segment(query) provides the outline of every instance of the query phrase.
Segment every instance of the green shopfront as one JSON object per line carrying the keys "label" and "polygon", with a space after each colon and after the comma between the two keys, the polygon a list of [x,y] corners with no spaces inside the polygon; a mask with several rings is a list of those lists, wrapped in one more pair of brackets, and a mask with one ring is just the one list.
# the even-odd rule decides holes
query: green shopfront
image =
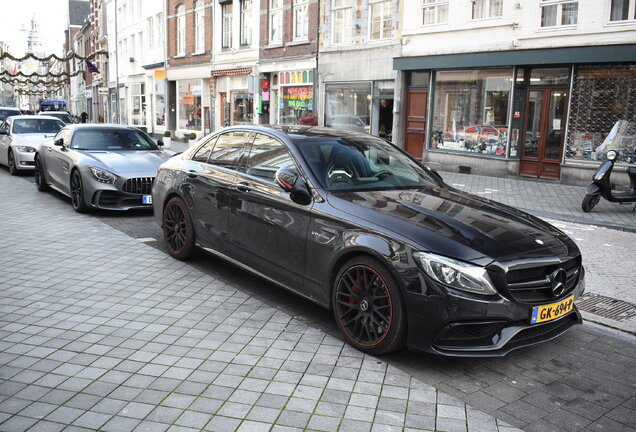
{"label": "green shopfront", "polygon": [[[632,149],[636,144],[636,45],[615,45],[611,46],[563,48],[395,58],[393,67],[403,73],[404,127],[401,145],[414,156],[438,164],[441,170],[496,175],[517,175],[537,178],[558,179],[572,183],[588,182],[601,157],[595,150],[618,123],[622,128],[621,140],[634,139]],[[623,163],[636,163],[636,155],[625,154]]]}

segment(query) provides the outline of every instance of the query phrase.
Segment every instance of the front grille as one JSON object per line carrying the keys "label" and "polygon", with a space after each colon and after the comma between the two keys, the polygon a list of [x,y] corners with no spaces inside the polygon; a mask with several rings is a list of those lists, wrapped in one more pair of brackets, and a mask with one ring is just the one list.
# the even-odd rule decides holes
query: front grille
{"label": "front grille", "polygon": [[578,320],[576,313],[571,313],[564,318],[555,321],[540,325],[529,327],[517,333],[508,343],[511,344],[529,341],[536,338],[541,338],[552,333],[556,336],[577,322]]}
{"label": "front grille", "polygon": [[129,193],[147,195],[151,194],[152,186],[154,181],[154,177],[142,177],[138,178],[127,179],[123,187],[123,191]]}
{"label": "front grille", "polygon": [[[581,261],[580,256],[558,265],[542,266],[509,271],[506,276],[507,287],[511,297],[518,302],[527,303],[535,303],[556,300],[565,296],[571,292],[576,286],[580,279],[582,270]],[[567,278],[565,286],[565,290],[560,296],[554,296],[551,288],[550,274],[559,268],[563,268],[566,272]]]}

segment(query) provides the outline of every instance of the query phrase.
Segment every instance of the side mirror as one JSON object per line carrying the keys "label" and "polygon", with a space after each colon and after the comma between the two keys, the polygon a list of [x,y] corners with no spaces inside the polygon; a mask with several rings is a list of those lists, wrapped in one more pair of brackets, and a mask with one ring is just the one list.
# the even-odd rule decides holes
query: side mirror
{"label": "side mirror", "polygon": [[163,140],[158,140],[157,143],[158,146],[163,147],[164,145],[164,144]]}
{"label": "side mirror", "polygon": [[54,145],[59,146],[63,146],[63,140],[62,138],[58,138],[58,139],[54,141]]}
{"label": "side mirror", "polygon": [[284,191],[290,193],[290,198],[295,202],[302,205],[307,205],[311,202],[312,197],[304,180],[294,169],[288,168],[279,168],[275,175],[275,181]]}

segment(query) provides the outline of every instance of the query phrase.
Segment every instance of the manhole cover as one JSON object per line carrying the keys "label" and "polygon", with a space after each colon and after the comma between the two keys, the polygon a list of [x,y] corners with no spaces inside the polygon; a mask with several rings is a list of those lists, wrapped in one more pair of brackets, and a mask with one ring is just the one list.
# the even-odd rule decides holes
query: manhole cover
{"label": "manhole cover", "polygon": [[576,303],[581,310],[603,317],[619,321],[623,321],[635,316],[636,316],[636,305],[620,300],[596,294],[584,294]]}

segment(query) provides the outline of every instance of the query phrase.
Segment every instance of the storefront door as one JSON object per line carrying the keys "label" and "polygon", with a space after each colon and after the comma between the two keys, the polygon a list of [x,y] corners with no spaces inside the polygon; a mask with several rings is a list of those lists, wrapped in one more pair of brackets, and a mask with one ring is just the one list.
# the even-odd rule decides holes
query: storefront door
{"label": "storefront door", "polygon": [[423,157],[427,119],[427,110],[428,90],[412,89],[408,93],[406,134],[405,145],[405,150],[414,157],[419,158]]}
{"label": "storefront door", "polygon": [[567,108],[568,90],[563,88],[538,89],[534,88],[528,90],[526,103],[523,147],[520,164],[520,175],[538,178],[553,179],[559,179]]}

